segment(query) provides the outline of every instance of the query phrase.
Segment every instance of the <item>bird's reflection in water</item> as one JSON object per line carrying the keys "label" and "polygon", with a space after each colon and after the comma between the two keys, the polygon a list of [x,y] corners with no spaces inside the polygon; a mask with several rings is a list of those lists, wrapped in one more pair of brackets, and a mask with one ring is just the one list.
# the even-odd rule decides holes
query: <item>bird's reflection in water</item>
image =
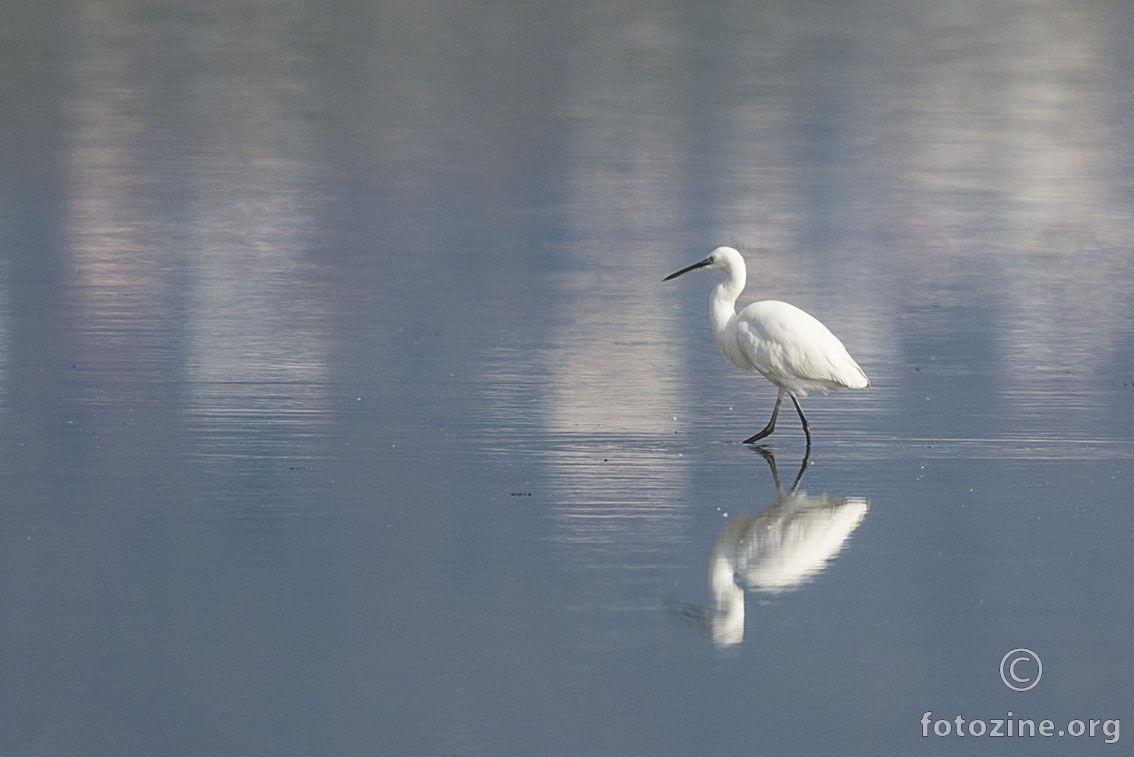
{"label": "bird's reflection in water", "polygon": [[789,492],[780,483],[773,454],[764,448],[756,448],[769,464],[777,492],[776,501],[755,517],[742,514],[720,532],[709,561],[709,583],[714,603],[701,617],[714,643],[722,648],[735,645],[743,640],[745,617],[745,591],[777,593],[795,589],[816,576],[840,550],[867,513],[870,503],[862,497],[839,498],[823,495],[811,495],[797,489],[810,460],[806,456]]}

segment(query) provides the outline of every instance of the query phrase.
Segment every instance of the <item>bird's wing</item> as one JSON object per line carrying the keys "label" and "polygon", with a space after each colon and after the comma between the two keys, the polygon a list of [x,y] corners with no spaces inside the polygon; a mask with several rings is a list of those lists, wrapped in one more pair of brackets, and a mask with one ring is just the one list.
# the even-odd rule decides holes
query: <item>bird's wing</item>
{"label": "bird's wing", "polygon": [[737,342],[754,368],[770,380],[798,394],[804,394],[809,391],[866,386],[866,376],[848,353],[842,343],[822,323],[806,312],[787,303],[776,301],[760,301],[745,307],[737,316]]}

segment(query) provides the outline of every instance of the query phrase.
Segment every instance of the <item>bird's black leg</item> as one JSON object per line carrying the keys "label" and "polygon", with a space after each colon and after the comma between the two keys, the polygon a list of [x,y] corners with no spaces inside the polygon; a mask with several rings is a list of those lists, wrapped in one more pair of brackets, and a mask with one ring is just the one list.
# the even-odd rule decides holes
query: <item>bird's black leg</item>
{"label": "bird's black leg", "polygon": [[806,470],[809,464],[810,458],[810,446],[808,445],[798,473],[792,486],[791,493],[795,493]]}
{"label": "bird's black leg", "polygon": [[770,450],[762,446],[753,447],[766,461],[770,468],[773,480],[778,492],[783,492],[782,486],[779,477],[774,456]]}
{"label": "bird's black leg", "polygon": [[806,447],[808,454],[810,450],[811,442],[810,428],[809,424],[805,417],[799,404],[794,395],[789,394],[798,414],[805,432],[806,440]]}
{"label": "bird's black leg", "polygon": [[[744,441],[745,444],[751,444],[770,435],[773,431],[782,399],[785,393],[785,389],[779,389],[778,396],[770,419],[766,426],[761,431]],[[793,396],[793,402],[795,401]]]}
{"label": "bird's black leg", "polygon": [[[769,466],[773,477],[773,481],[778,491],[781,495],[785,494],[779,477],[774,455],[770,450],[762,446],[756,446],[754,449],[763,457]],[[803,458],[798,472],[792,485],[790,492],[792,495],[796,492],[810,461],[810,449],[808,448]]]}

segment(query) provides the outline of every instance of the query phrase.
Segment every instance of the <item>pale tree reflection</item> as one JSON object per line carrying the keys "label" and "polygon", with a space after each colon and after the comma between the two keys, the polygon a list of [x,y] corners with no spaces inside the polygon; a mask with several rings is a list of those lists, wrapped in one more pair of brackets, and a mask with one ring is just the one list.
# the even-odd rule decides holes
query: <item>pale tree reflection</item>
{"label": "pale tree reflection", "polygon": [[724,647],[736,645],[743,640],[745,620],[745,592],[781,593],[797,588],[816,577],[840,551],[868,512],[869,501],[860,497],[839,498],[827,495],[810,495],[798,488],[809,461],[806,456],[790,489],[786,491],[781,484],[773,454],[765,449],[758,449],[771,469],[777,492],[775,501],[755,517],[746,514],[734,519],[720,532],[709,561],[709,584],[714,604],[697,614],[715,644]]}
{"label": "pale tree reflection", "polygon": [[[262,458],[266,437],[276,442],[279,456],[308,455],[326,417],[330,330],[329,289],[322,283],[321,218],[328,203],[314,131],[295,99],[313,95],[313,85],[301,67],[288,65],[290,15],[234,13],[221,24],[200,26],[199,33],[154,36],[147,18],[115,6],[92,4],[79,9],[84,33],[74,49],[66,111],[68,128],[66,227],[69,312],[76,333],[75,362],[96,374],[172,381],[188,390],[176,393],[203,455]],[[173,50],[198,65],[157,77],[148,62]]]}

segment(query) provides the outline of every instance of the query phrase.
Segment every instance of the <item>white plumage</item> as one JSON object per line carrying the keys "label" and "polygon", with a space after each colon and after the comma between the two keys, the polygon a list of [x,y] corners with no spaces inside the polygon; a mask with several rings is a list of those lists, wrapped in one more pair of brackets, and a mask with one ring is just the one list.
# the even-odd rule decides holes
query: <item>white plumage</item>
{"label": "white plumage", "polygon": [[727,278],[713,289],[710,299],[710,320],[717,345],[726,358],[743,372],[759,372],[779,389],[772,416],[765,428],[744,442],[752,443],[772,433],[781,403],[785,393],[792,399],[804,429],[808,448],[811,441],[809,425],[796,399],[812,391],[828,391],[841,388],[863,389],[870,386],[868,378],[837,337],[818,320],[801,309],[782,301],[768,300],[752,303],[737,313],[734,304],[746,285],[746,267],[742,255],[734,248],[721,246],[713,250],[707,258],[665,277],[667,281],[690,271],[720,269],[726,272]]}

